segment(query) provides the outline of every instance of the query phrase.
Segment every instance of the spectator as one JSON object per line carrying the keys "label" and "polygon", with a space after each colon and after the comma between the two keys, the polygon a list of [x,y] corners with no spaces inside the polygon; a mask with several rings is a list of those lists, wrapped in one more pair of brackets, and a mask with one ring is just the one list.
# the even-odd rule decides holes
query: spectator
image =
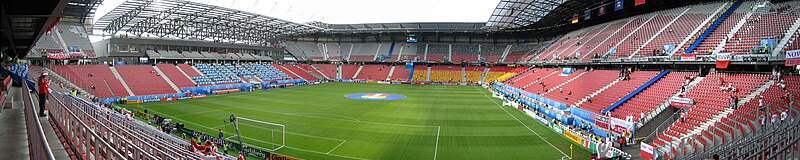
{"label": "spectator", "polygon": [[45,110],[47,102],[46,101],[50,92],[49,87],[49,83],[47,79],[48,73],[44,72],[40,75],[38,83],[39,89],[39,116],[41,117],[46,117]]}
{"label": "spectator", "polygon": [[787,114],[788,110],[787,108],[786,110],[784,110],[781,114],[781,122],[783,123],[786,119],[788,116],[788,112]]}

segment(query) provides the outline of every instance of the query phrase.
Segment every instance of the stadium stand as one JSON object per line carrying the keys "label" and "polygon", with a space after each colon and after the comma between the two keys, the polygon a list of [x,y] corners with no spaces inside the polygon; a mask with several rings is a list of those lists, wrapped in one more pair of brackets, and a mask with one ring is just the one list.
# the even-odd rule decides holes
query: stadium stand
{"label": "stadium stand", "polygon": [[301,68],[300,66],[292,64],[283,64],[283,68],[284,67],[290,72],[296,74],[301,78],[311,81],[320,80],[315,76],[310,73],[314,73],[313,69],[310,69],[310,66],[308,69],[304,68]]}
{"label": "stadium stand", "polygon": [[[629,93],[636,89],[655,76],[659,72],[653,71],[633,71],[630,76],[630,80],[620,80],[595,95],[592,96],[578,106],[583,109],[597,113],[614,103],[618,101]],[[613,114],[611,115],[617,116],[617,114]],[[582,97],[574,97],[577,98],[584,98]]]}
{"label": "stadium stand", "polygon": [[466,81],[471,83],[475,83],[481,80],[481,78],[483,75],[486,67],[482,66],[465,66],[464,69],[465,71]]}
{"label": "stadium stand", "polygon": [[[764,84],[768,79],[767,75],[761,74],[742,74],[720,73],[711,73],[698,84],[686,93],[686,97],[693,99],[695,105],[686,112],[686,120],[673,123],[663,132],[659,135],[657,143],[671,143],[692,135],[697,130],[705,130],[704,126],[713,126],[704,124],[712,124],[719,121],[717,119],[725,118],[732,110],[728,101],[730,96],[735,96],[743,99],[757,88]],[[723,132],[732,133],[729,129],[725,128],[726,132],[711,127],[711,132],[718,136],[723,136]],[[735,83],[733,92],[723,91],[724,87],[731,83]],[[722,142],[726,142],[726,138],[722,138]]]}
{"label": "stadium stand", "polygon": [[[433,65],[432,67],[431,65],[430,77],[430,81],[437,82],[462,82],[463,80],[464,75],[462,73],[462,67],[458,66],[440,65]],[[415,78],[417,78],[416,74],[418,70],[415,67]],[[424,79],[424,73],[422,79]],[[419,73],[423,73],[425,72],[421,72]]]}
{"label": "stadium stand", "polygon": [[[68,50],[70,46],[78,47],[76,53],[80,53],[76,55],[71,54],[71,56],[79,56],[77,57],[83,56],[94,57],[96,56],[93,51],[94,50],[90,41],[87,33],[84,29],[84,26],[78,24],[68,23],[57,23],[58,33],[62,36],[60,36],[66,46],[67,46]],[[76,51],[69,51],[72,52],[76,52]]]}
{"label": "stadium stand", "polygon": [[[650,112],[655,111],[655,108],[664,103],[669,99],[669,97],[680,91],[681,85],[686,82],[686,77],[697,76],[698,73],[694,72],[682,72],[672,71],[641,92],[612,111],[612,116],[619,118],[625,117],[629,115],[634,115],[635,119],[639,119],[640,113],[645,113],[646,116]],[[606,103],[610,104],[616,101],[613,96],[609,97],[596,96],[592,98],[593,103],[600,103],[600,107],[606,107],[601,104]],[[631,75],[632,79],[636,76],[640,75],[638,71]]]}
{"label": "stadium stand", "polygon": [[[747,1],[749,2],[745,2],[737,8],[712,32],[696,47],[694,53],[701,55],[710,55],[714,48],[727,38],[728,33],[731,32],[739,21],[741,21],[749,11],[750,7],[754,5],[754,2]],[[694,35],[692,41],[695,41],[697,36],[703,32],[698,32],[698,34]],[[693,44],[688,43],[682,47],[688,48]]]}
{"label": "stadium stand", "polygon": [[56,65],[50,66],[51,69],[60,75],[87,91],[101,98],[120,96],[130,96],[122,84],[113,74],[107,65],[97,65]]}
{"label": "stadium stand", "polygon": [[[610,57],[615,58],[628,57],[633,54],[635,50],[641,46],[654,35],[663,28],[679,14],[681,13],[680,10],[670,10],[657,13],[649,20],[648,20],[626,38],[616,44],[617,51],[609,56]],[[628,33],[624,32],[620,31],[623,33]]]}
{"label": "stadium stand", "polygon": [[[578,77],[569,82],[566,82],[566,84],[560,87],[553,88],[553,90],[542,95],[552,99],[556,99],[569,105],[573,105],[574,104],[588,95],[601,88],[609,84],[613,81],[620,79],[620,75],[614,73],[619,73],[619,71],[611,70],[594,70],[581,73],[580,77]],[[556,86],[559,81],[549,81],[552,82],[556,82],[556,83],[550,83]]]}
{"label": "stadium stand", "polygon": [[394,66],[395,68],[391,76],[390,80],[397,81],[408,81],[410,76],[411,72],[410,70],[406,70],[405,66]]}
{"label": "stadium stand", "polygon": [[337,77],[337,72],[338,68],[336,64],[312,64],[312,66],[316,67],[319,71],[330,79],[336,79]]}
{"label": "stadium stand", "polygon": [[671,44],[676,45],[680,45],[681,41],[688,37],[697,27],[704,23],[705,19],[710,18],[711,14],[723,4],[721,3],[712,3],[708,4],[698,5],[689,7],[690,9],[675,20],[672,24],[668,26],[659,34],[648,43],[641,48],[639,52],[635,52],[633,57],[654,56],[653,50],[657,56],[660,53],[668,54],[664,49],[664,45]]}
{"label": "stadium stand", "polygon": [[[555,70],[555,72],[551,72],[551,74],[541,77],[543,78],[537,82],[541,82],[537,84],[530,83],[529,86],[523,86],[524,90],[541,95],[552,91],[559,92],[556,89],[559,85],[569,81],[569,80],[574,78],[583,74],[584,72],[582,69],[566,75],[560,73],[563,71]],[[557,99],[564,99],[564,97],[557,97]],[[612,74],[612,76],[614,75],[616,74]]]}
{"label": "stadium stand", "polygon": [[343,79],[353,79],[355,75],[356,76],[358,69],[361,66],[357,65],[349,64],[345,64],[341,66],[342,80]]}
{"label": "stadium stand", "polygon": [[176,86],[181,87],[189,87],[197,85],[188,77],[177,68],[176,65],[170,64],[156,64],[156,65]]}
{"label": "stadium stand", "polygon": [[354,45],[352,51],[349,55],[347,60],[354,61],[374,61],[376,56],[376,54],[384,53],[388,53],[388,49],[387,48],[385,52],[378,51],[380,50],[378,49],[384,45],[380,43],[359,43]]}
{"label": "stadium stand", "polygon": [[452,45],[452,56],[451,60],[454,62],[476,62],[478,59],[478,53],[481,53],[479,49],[478,45],[470,44],[456,44]]}
{"label": "stadium stand", "polygon": [[[428,45],[427,52],[427,56],[424,58],[428,61],[436,61],[440,62],[449,61],[449,59],[445,59],[449,54],[449,45],[447,44],[426,44]],[[424,50],[425,48],[420,48]]]}
{"label": "stadium stand", "polygon": [[163,77],[163,75],[158,74],[152,66],[148,65],[123,65],[121,66],[115,66],[115,68],[128,86],[135,95],[150,95],[155,94],[176,93],[177,91],[173,89]]}
{"label": "stadium stand", "polygon": [[383,65],[377,64],[379,65],[369,64],[365,64],[361,70],[361,72],[357,75],[356,79],[377,80],[386,80],[389,75],[390,70],[391,66]]}
{"label": "stadium stand", "polygon": [[266,65],[258,63],[246,63],[242,65],[245,68],[250,70],[263,81],[278,80],[285,79],[289,79],[290,77],[285,73],[270,65]]}
{"label": "stadium stand", "polygon": [[[229,69],[229,68],[217,63],[207,64],[199,63],[194,66],[216,84],[223,84],[240,83],[244,81],[241,78],[237,76],[237,74]],[[196,78],[202,79],[202,77],[198,77]]]}
{"label": "stadium stand", "polygon": [[[747,18],[744,25],[728,39],[726,41],[723,52],[738,54],[763,53],[768,51],[761,51],[761,40],[773,38],[777,40],[781,40],[785,33],[789,31],[790,27],[799,16],[796,12],[787,10],[781,11],[777,11],[776,8],[792,3],[796,6],[798,2],[788,2],[786,3],[770,4],[753,11],[753,15]],[[773,47],[768,49],[770,51],[775,47]]]}

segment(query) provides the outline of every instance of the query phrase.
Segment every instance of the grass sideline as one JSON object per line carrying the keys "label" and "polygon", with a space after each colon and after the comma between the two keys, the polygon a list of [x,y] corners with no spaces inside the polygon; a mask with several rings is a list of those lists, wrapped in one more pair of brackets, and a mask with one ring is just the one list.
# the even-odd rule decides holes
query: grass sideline
{"label": "grass sideline", "polygon": [[[490,97],[490,92],[478,86],[402,85],[368,84],[360,83],[326,83],[318,85],[299,86],[273,90],[214,95],[201,99],[127,105],[120,106],[130,109],[148,109],[150,113],[171,118],[176,122],[185,123],[186,127],[213,135],[217,134],[217,129],[223,129],[227,138],[235,132],[224,122],[231,113],[247,118],[286,125],[286,146],[275,152],[303,159],[559,159],[570,154],[570,147],[573,143],[520,111],[509,107],[499,107],[501,100]],[[389,101],[375,101],[348,99],[343,95],[361,92],[381,92],[407,95],[405,99]],[[269,131],[250,127],[241,131],[245,143],[269,148],[269,140],[261,137]],[[590,151],[576,145],[572,151],[573,159],[589,159]]]}

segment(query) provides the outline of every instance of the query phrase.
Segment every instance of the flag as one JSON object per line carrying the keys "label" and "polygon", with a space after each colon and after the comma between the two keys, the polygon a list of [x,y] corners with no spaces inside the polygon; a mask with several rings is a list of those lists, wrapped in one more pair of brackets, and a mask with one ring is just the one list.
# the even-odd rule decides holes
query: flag
{"label": "flag", "polygon": [[601,5],[598,9],[598,15],[604,15],[605,13],[605,11],[606,5]]}
{"label": "flag", "polygon": [[589,20],[591,17],[591,10],[586,10],[584,14],[584,20]]}
{"label": "flag", "polygon": [[579,19],[578,16],[576,16],[571,19],[571,23],[574,23],[572,24],[577,23],[578,23]]}
{"label": "flag", "polygon": [[720,68],[723,69],[727,68],[730,63],[730,60],[732,56],[732,53],[718,53],[716,56],[716,68]]}
{"label": "flag", "polygon": [[618,11],[622,9],[623,9],[623,0],[615,0],[614,7],[614,11]]}
{"label": "flag", "polygon": [[641,5],[647,2],[645,1],[647,0],[635,0],[635,4],[634,2],[635,6]]}

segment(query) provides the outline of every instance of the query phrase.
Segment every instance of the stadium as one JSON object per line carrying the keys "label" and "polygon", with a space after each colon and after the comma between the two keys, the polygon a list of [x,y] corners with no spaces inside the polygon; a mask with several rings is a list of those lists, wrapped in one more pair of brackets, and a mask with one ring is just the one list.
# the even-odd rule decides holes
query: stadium
{"label": "stadium", "polygon": [[800,1],[784,0],[511,0],[477,1],[413,0],[409,1],[209,0],[31,0],[2,2],[1,67],[0,151],[4,151],[2,159],[147,159],[293,160],[298,159],[376,160],[383,159],[665,159],[800,159],[800,39]]}

